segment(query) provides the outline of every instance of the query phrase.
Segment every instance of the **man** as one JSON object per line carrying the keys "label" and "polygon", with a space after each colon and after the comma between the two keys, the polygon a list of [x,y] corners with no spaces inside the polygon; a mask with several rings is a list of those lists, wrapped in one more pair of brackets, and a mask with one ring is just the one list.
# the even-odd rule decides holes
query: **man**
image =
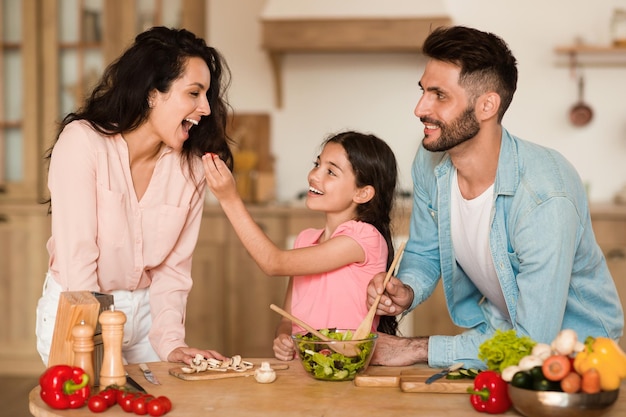
{"label": "man", "polygon": [[[495,35],[469,28],[456,26],[434,30],[425,41],[423,52],[428,59],[420,84],[423,94],[414,112],[424,125],[424,138],[413,163],[414,198],[409,239],[397,274],[386,287],[377,314],[392,315],[411,310],[428,298],[441,278],[449,312],[454,323],[468,330],[459,335],[408,338],[380,335],[372,363],[395,366],[424,362],[434,367],[442,367],[461,360],[466,366],[485,367],[477,357],[480,344],[493,336],[496,329],[515,329],[518,335],[527,335],[536,341],[550,343],[561,329],[572,328],[582,338],[589,336],[607,336],[616,340],[622,335],[624,316],[615,286],[593,232],[585,189],[575,169],[558,152],[521,140],[511,134],[500,124],[516,89],[517,75],[516,60],[506,44]],[[383,273],[373,279],[368,288],[369,304],[382,290]]]}

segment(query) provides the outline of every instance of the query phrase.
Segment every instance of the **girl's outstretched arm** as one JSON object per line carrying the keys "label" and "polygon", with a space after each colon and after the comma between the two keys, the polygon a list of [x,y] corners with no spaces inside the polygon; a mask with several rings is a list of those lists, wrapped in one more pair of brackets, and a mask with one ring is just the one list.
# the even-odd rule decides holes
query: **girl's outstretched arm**
{"label": "girl's outstretched arm", "polygon": [[272,276],[282,276],[305,275],[325,272],[333,270],[351,263],[365,261],[365,254],[361,246],[353,239],[347,236],[338,236],[315,246],[288,250],[281,249],[272,242],[254,220],[237,192],[234,177],[224,162],[216,154],[207,154],[202,157],[208,186],[219,201],[222,208],[242,243],[265,274]]}

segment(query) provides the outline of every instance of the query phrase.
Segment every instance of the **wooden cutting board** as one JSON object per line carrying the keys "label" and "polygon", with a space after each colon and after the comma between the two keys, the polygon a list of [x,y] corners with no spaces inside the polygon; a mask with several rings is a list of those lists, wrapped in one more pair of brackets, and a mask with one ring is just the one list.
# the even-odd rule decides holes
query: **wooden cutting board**
{"label": "wooden cutting board", "polygon": [[[208,380],[253,376],[257,368],[260,367],[260,364],[254,364],[253,368],[246,371],[238,372],[231,369],[224,371],[217,371],[211,370],[195,373],[186,373],[182,371],[182,367],[177,367],[169,369],[169,374],[183,380],[189,381]],[[289,368],[289,365],[282,363],[274,363],[270,362],[270,367],[276,371],[285,370]]]}
{"label": "wooden cutting board", "polygon": [[354,384],[360,387],[398,387],[404,392],[456,393],[467,393],[467,387],[473,387],[473,380],[469,379],[465,379],[451,380],[444,377],[430,384],[425,383],[426,379],[440,370],[436,369],[421,369],[397,370],[387,367],[369,367],[366,372],[355,377]]}

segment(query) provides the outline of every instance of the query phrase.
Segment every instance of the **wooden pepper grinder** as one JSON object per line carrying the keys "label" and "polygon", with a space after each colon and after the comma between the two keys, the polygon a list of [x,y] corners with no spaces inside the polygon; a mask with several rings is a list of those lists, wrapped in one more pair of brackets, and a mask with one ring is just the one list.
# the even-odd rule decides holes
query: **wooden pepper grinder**
{"label": "wooden pepper grinder", "polygon": [[73,366],[82,368],[89,378],[89,386],[93,387],[95,382],[93,360],[92,353],[94,349],[94,328],[90,325],[86,324],[84,320],[81,320],[81,322],[72,328],[74,359]]}
{"label": "wooden pepper grinder", "polygon": [[99,320],[101,327],[103,346],[103,360],[100,372],[99,384],[102,388],[112,385],[124,386],[126,382],[126,374],[122,358],[123,329],[126,321],[126,315],[121,311],[116,311],[113,305],[110,310],[106,310],[100,313]]}

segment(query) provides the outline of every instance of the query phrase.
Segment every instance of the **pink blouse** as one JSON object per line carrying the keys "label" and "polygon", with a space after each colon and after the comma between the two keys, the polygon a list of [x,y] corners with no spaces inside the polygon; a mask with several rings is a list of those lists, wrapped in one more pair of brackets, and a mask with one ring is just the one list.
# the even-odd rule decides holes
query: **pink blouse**
{"label": "pink blouse", "polygon": [[[365,260],[361,263],[352,263],[336,270],[321,274],[304,276],[295,276],[293,280],[291,313],[318,329],[327,328],[350,329],[356,329],[365,317],[368,309],[366,304],[368,284],[375,274],[385,271],[388,251],[384,238],[375,227],[368,223],[353,221],[349,221],[340,225],[331,237],[343,235],[353,238],[363,249],[365,253]],[[306,247],[316,245],[323,231],[318,229],[306,229],[299,234],[294,244],[295,248]],[[376,329],[379,319],[377,315],[372,325],[372,331]],[[293,333],[304,330],[297,325],[293,324]]]}
{"label": "pink blouse", "polygon": [[153,324],[148,338],[163,361],[174,348],[184,345],[184,325],[187,297],[192,285],[191,271],[192,255],[197,241],[202,214],[206,184],[200,158],[194,168],[195,181],[201,183],[196,187],[182,166],[179,153],[167,147],[161,154],[155,166],[153,175],[142,199],[137,201],[130,170],[128,148],[121,135],[106,137],[93,130],[87,122],[75,121],[66,126],[54,148],[50,163],[48,185],[52,200],[52,234],[47,244],[49,255],[49,272],[65,291],[98,291],[106,293],[115,290],[134,290],[149,287]]}

